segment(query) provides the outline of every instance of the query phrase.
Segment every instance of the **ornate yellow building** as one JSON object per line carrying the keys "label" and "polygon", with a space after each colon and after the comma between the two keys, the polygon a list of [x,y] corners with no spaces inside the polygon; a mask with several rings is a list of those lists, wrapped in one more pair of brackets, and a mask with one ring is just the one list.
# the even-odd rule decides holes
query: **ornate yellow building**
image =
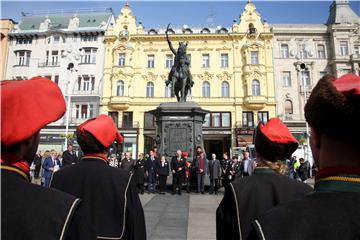
{"label": "ornate yellow building", "polygon": [[[240,21],[234,21],[230,28],[223,27],[195,29],[185,25],[181,28],[175,29],[170,29],[169,36],[176,49],[180,41],[188,41],[187,53],[190,60],[191,72],[195,83],[188,101],[198,102],[202,107],[211,112],[206,116],[203,130],[206,153],[214,152],[218,154],[231,151],[235,147],[242,147],[252,142],[252,135],[254,128],[260,120],[264,121],[275,116],[275,97],[272,49],[273,35],[267,22],[261,22],[261,15],[257,12],[254,4],[249,1],[240,17]],[[108,114],[113,117],[125,139],[122,150],[137,153],[146,152],[153,146],[155,134],[154,117],[147,112],[158,107],[161,102],[176,101],[171,95],[171,90],[164,85],[173,62],[173,57],[166,40],[165,29],[153,29],[145,30],[141,22],[137,22],[128,3],[121,10],[114,26],[109,28],[105,35],[105,62],[103,84],[103,96],[100,106],[101,113]],[[164,25],[168,22],[164,18]]]}

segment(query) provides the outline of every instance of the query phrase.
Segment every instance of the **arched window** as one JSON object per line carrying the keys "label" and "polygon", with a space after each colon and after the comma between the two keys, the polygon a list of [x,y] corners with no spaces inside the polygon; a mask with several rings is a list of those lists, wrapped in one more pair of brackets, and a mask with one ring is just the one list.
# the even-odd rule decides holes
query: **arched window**
{"label": "arched window", "polygon": [[118,80],[120,81],[117,81],[117,96],[124,96],[124,82],[122,80]]}
{"label": "arched window", "polygon": [[291,100],[285,100],[285,105],[284,103],[285,107],[285,114],[293,114],[293,104]]}
{"label": "arched window", "polygon": [[260,84],[259,80],[253,80],[252,83],[252,95],[255,96],[260,96]]}
{"label": "arched window", "polygon": [[172,97],[171,93],[172,94],[171,84],[170,83],[167,87],[165,84],[165,97]]}
{"label": "arched window", "polygon": [[205,81],[202,86],[202,96],[205,97],[210,97],[210,83],[206,81]]}
{"label": "arched window", "polygon": [[229,89],[229,83],[225,81],[223,81],[221,87],[221,96],[224,97],[229,97],[230,93],[229,95],[230,92]]}
{"label": "arched window", "polygon": [[146,91],[146,97],[154,97],[154,84],[152,82],[148,82],[147,84]]}

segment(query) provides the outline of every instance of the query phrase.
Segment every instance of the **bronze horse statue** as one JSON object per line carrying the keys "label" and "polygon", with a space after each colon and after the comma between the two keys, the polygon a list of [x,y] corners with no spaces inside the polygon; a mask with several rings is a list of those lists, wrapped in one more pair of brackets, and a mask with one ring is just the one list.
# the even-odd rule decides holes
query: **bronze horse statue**
{"label": "bronze horse statue", "polygon": [[174,49],[168,35],[170,24],[169,24],[165,32],[167,41],[170,49],[175,56],[174,59],[174,64],[172,67],[168,77],[168,80],[165,82],[167,87],[171,82],[172,90],[172,96],[176,96],[178,102],[186,102],[186,98],[194,83],[189,68],[190,62],[187,57],[186,50],[188,42],[179,42],[179,46],[176,52]]}

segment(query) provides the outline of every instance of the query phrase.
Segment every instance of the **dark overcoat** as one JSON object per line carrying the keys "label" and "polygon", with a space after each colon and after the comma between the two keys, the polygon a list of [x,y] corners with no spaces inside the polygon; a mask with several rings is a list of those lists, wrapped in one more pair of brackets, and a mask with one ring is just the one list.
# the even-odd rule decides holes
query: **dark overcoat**
{"label": "dark overcoat", "polygon": [[87,216],[94,225],[98,238],[129,239],[146,239],[146,231],[145,226],[144,213],[132,175],[129,172],[122,169],[108,166],[106,162],[99,157],[90,157],[84,156],[79,163],[62,169],[54,174],[52,179],[51,186],[80,198],[83,200]]}
{"label": "dark overcoat", "polygon": [[[271,208],[281,203],[286,202],[304,197],[308,192],[312,191],[312,188],[303,183],[278,174],[269,169],[256,169],[254,175],[243,178],[239,178],[232,182],[226,187],[224,197],[217,210],[217,215],[216,219],[217,231],[216,230],[217,239],[231,240],[232,239],[250,239],[253,237],[250,234],[253,230],[251,222]],[[290,216],[295,218],[297,216]]]}
{"label": "dark overcoat", "polygon": [[145,159],[141,159],[143,160],[138,159],[135,164],[134,168],[134,172],[135,182],[137,184],[144,184],[144,180],[146,168],[146,161]]}
{"label": "dark overcoat", "polygon": [[4,163],[1,163],[1,239],[6,240],[20,240],[24,239],[29,240],[48,239],[46,240],[79,239],[96,239],[95,232],[88,220],[84,211],[84,207],[79,199],[69,194],[53,189],[46,188],[30,183],[28,178],[25,172],[18,168]]}

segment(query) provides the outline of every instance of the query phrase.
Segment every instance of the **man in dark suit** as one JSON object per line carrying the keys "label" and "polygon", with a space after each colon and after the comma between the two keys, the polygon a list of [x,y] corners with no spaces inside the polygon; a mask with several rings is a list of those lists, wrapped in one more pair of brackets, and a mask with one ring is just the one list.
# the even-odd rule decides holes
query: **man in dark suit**
{"label": "man in dark suit", "polygon": [[[210,180],[210,194],[213,194],[215,190],[215,194],[219,193],[218,192],[219,186],[219,180],[221,173],[221,166],[220,161],[216,158],[216,154],[213,153],[211,159],[209,159],[208,164],[208,173]],[[215,184],[215,189],[214,187]]]}
{"label": "man in dark suit", "polygon": [[135,164],[135,160],[132,159],[130,154],[131,153],[127,152],[125,153],[125,157],[121,162],[120,168],[121,168],[125,170],[131,172],[129,173],[133,173],[134,168]]}
{"label": "man in dark suit", "polygon": [[172,156],[171,165],[171,169],[173,176],[173,190],[172,194],[176,194],[176,190],[180,196],[181,195],[182,185],[182,181],[184,177],[185,163],[185,159],[183,158],[181,150],[177,150],[177,155],[173,157]]}
{"label": "man in dark suit", "polygon": [[201,148],[202,147],[198,147],[197,150],[197,155],[195,161],[196,170],[197,180],[197,193],[201,192],[202,194],[206,193],[204,191],[204,183],[205,177],[207,170],[207,166],[208,162],[206,158],[205,154]]}
{"label": "man in dark suit", "polygon": [[45,187],[49,187],[50,181],[52,177],[53,173],[59,170],[61,166],[60,160],[57,157],[57,153],[55,150],[51,150],[50,157],[46,158],[44,161],[42,166],[44,170],[45,186]]}
{"label": "man in dark suit", "polygon": [[51,182],[51,187],[58,189],[76,196],[83,199],[87,216],[94,225],[98,239],[146,239],[146,233],[143,209],[138,194],[132,174],[122,169],[112,167],[107,164],[107,155],[111,144],[116,141],[120,144],[123,140],[111,117],[105,115],[101,115],[94,119],[90,119],[79,126],[76,131],[77,141],[81,148],[84,154],[79,163],[66,167],[55,173]]}
{"label": "man in dark suit", "polygon": [[310,144],[316,165],[319,169],[315,177],[314,192],[299,200],[279,205],[256,220],[254,224],[259,239],[325,239],[329,240],[336,239],[359,239],[360,235],[360,126],[360,77],[353,74],[347,74],[337,79],[330,75],[322,77],[313,90],[305,106],[305,117],[311,128]]}
{"label": "man in dark suit", "polygon": [[78,158],[76,154],[73,150],[73,146],[72,144],[68,144],[67,149],[68,150],[64,151],[62,157],[63,157],[62,164],[63,167],[68,166],[74,164],[78,162]]}
{"label": "man in dark suit", "polygon": [[155,153],[153,149],[151,149],[149,153],[150,153],[150,155],[147,160],[147,167],[148,185],[148,190],[150,193],[154,193],[155,192],[156,184],[156,178],[158,170],[159,159],[155,156]]}
{"label": "man in dark suit", "polygon": [[[38,147],[40,136],[39,132],[44,126],[61,118],[65,112],[65,101],[60,89],[56,84],[45,78],[34,78],[29,80],[13,81],[1,81],[1,89],[1,158],[1,220],[1,240],[12,240],[63,239],[96,239],[94,230],[86,218],[81,200],[69,194],[57,190],[42,187],[29,182],[29,167],[34,157]],[[21,114],[18,113],[21,108]]]}

